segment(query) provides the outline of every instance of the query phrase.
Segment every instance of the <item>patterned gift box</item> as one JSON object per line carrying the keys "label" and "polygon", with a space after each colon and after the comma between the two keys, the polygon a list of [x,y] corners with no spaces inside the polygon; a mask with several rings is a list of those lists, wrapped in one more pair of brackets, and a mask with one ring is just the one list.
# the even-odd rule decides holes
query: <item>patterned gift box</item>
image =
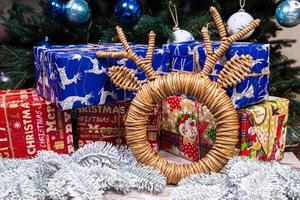
{"label": "patterned gift box", "polygon": [[206,106],[196,101],[191,100],[183,97],[176,96],[169,97],[162,102],[162,128],[160,138],[160,149],[167,151],[193,161],[197,161],[206,155],[206,154],[211,148],[214,142],[216,135],[216,127],[215,120],[213,116],[209,111]]}
{"label": "patterned gift box", "polygon": [[238,112],[240,126],[239,137],[240,137],[238,147],[240,155],[261,160],[279,160],[283,158],[283,156],[285,145],[287,127],[288,111],[289,101],[283,98],[275,97],[270,96],[266,102],[248,107],[244,109],[240,109]]}
{"label": "patterned gift box", "polygon": [[[107,75],[108,68],[114,65],[125,65],[133,71],[141,81],[146,78],[144,72],[137,68],[133,62],[127,59],[97,58],[96,51],[123,51],[122,45],[118,43],[114,44],[84,45],[58,46],[40,46],[34,48],[36,83],[39,94],[56,105],[59,109],[65,110],[93,105],[100,105],[109,103],[113,103],[131,100],[134,96],[133,92],[124,91],[114,86]],[[169,54],[160,48],[155,48],[153,58],[153,67],[160,73],[164,73],[169,71]],[[148,46],[142,45],[131,44],[134,51],[141,56],[145,56]]]}
{"label": "patterned gift box", "polygon": [[[115,144],[126,144],[125,133],[124,117],[131,102],[118,102],[120,103],[109,104],[80,108],[77,113],[78,117],[77,129],[79,136],[79,146],[81,147],[88,143],[99,141],[106,141]],[[148,140],[154,150],[158,152],[158,137],[160,128],[161,116],[161,106],[158,105],[153,111],[150,115],[148,120],[147,127]]]}
{"label": "patterned gift box", "polygon": [[32,89],[26,89],[22,90],[14,90],[0,91],[0,157],[7,158],[27,158],[35,156],[39,150],[51,150],[60,153],[71,153],[74,151],[71,119],[71,114],[68,110],[62,112],[57,110],[54,105],[46,101],[37,94],[36,90]]}
{"label": "patterned gift box", "polygon": [[[252,69],[252,73],[242,82],[234,87],[228,88],[227,92],[237,108],[243,107],[260,102],[261,102],[268,97],[269,69],[269,44],[235,42],[230,46],[225,55],[226,56],[221,57],[216,65],[212,70],[210,77],[211,79],[216,81],[218,74],[226,62],[235,55],[243,55],[250,54],[254,60],[254,65]],[[185,71],[187,72],[200,71],[204,65],[206,57],[206,53],[204,43],[201,41],[192,41],[194,42],[189,42],[174,44],[168,44],[164,45],[165,51],[170,54],[171,64],[171,69],[177,71]],[[212,46],[215,50],[219,46],[220,42],[213,42]]]}

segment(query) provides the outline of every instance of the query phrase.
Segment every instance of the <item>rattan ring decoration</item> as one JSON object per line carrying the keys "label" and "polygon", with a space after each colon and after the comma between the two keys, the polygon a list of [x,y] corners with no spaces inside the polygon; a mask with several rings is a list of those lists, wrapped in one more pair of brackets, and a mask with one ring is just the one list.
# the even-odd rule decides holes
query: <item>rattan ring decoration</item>
{"label": "rattan ring decoration", "polygon": [[[203,70],[199,73],[190,74],[186,73],[170,73],[161,77],[152,69],[152,59],[155,43],[155,34],[150,31],[149,38],[149,46],[145,58],[141,58],[131,49],[121,28],[117,26],[116,30],[125,50],[121,52],[97,52],[98,57],[126,58],[132,60],[141,69],[147,74],[148,83],[143,83],[137,79],[132,71],[124,66],[112,66],[109,70],[109,76],[114,84],[126,90],[136,91],[136,95],[130,106],[125,120],[126,136],[127,141],[133,153],[139,162],[159,170],[167,177],[167,183],[176,184],[181,179],[192,174],[197,173],[217,172],[222,169],[227,162],[233,155],[235,146],[238,140],[238,122],[236,110],[231,100],[227,95],[224,89],[235,85],[243,80],[246,75],[250,73],[253,62],[251,55],[236,56],[232,57],[224,66],[218,77],[218,82],[213,82],[207,77],[219,58],[224,55],[230,44],[257,27],[260,21],[258,19],[253,21],[241,31],[234,35],[227,37],[226,31],[219,14],[215,8],[211,6],[210,10],[218,30],[221,38],[220,45],[214,52],[213,50],[208,30],[205,26],[201,31],[203,36],[207,56]],[[170,96],[183,94],[193,97],[201,102],[205,103],[216,119],[217,133],[215,143],[212,148],[206,156],[197,162],[189,164],[179,164],[171,163],[161,157],[152,150],[150,145],[147,140],[146,127],[147,120],[150,113],[158,102]]]}

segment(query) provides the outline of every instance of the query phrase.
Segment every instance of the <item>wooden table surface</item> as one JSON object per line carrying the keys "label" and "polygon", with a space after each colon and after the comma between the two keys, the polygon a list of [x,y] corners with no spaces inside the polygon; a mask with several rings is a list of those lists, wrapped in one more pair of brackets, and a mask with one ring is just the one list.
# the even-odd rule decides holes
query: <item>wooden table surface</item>
{"label": "wooden table surface", "polygon": [[[129,193],[125,195],[116,193],[112,191],[109,191],[104,194],[104,199],[107,200],[165,200],[169,199],[170,194],[171,192],[176,186],[172,185],[168,185],[162,193],[158,194],[152,194],[145,192],[136,191],[132,191]],[[291,166],[296,169],[300,171],[300,160],[291,152],[286,152],[284,156],[284,158],[280,163]],[[182,163],[187,163],[191,162],[181,158],[173,155],[164,151],[160,151],[159,153],[161,157],[163,157],[167,159],[171,162]]]}

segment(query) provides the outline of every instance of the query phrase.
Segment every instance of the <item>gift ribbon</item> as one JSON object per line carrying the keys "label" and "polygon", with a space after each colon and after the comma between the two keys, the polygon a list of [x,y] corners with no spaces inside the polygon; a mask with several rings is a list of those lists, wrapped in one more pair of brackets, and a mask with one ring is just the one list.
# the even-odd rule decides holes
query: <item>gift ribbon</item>
{"label": "gift ribbon", "polygon": [[43,52],[42,57],[42,61],[41,59],[42,65],[42,71],[43,69],[42,74],[42,82],[43,92],[43,96],[46,96],[46,87],[45,83],[47,79],[46,74],[45,58],[45,52]]}
{"label": "gift ribbon", "polygon": [[193,57],[193,72],[201,71],[200,58],[198,53],[198,49],[199,47],[203,47],[203,45],[201,44],[197,45],[193,48],[193,55],[192,53]]}
{"label": "gift ribbon", "polygon": [[28,95],[36,93],[33,89],[32,91],[20,90],[19,92],[13,93],[14,92],[10,93],[11,90],[8,90],[6,93],[0,94],[0,97],[14,96],[23,94],[27,94]]}
{"label": "gift ribbon", "polygon": [[268,75],[270,74],[270,70],[266,70],[260,73],[254,73],[245,75],[245,77],[254,77]]}
{"label": "gift ribbon", "polygon": [[[261,76],[268,75],[270,74],[270,70],[265,70],[264,72],[260,73],[254,73],[245,75],[245,77],[257,77]],[[175,69],[171,69],[171,72],[177,72],[190,73],[185,71]],[[193,70],[192,73],[200,73],[198,72]],[[209,75],[212,76],[219,76],[217,75]]]}
{"label": "gift ribbon", "polygon": [[[119,141],[122,136],[121,129],[121,127],[120,129],[121,123],[121,117],[120,108],[120,104],[118,104],[118,112],[119,110],[118,115],[118,119],[117,132],[118,136],[117,134]],[[125,136],[125,129],[124,131],[124,138]]]}

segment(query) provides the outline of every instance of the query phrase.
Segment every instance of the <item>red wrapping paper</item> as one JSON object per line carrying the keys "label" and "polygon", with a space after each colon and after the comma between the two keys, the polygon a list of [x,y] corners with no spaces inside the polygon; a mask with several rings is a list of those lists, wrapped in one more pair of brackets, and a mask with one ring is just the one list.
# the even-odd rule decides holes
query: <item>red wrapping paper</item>
{"label": "red wrapping paper", "polygon": [[164,150],[192,161],[197,161],[204,157],[208,153],[212,147],[215,140],[216,134],[216,127],[215,120],[213,116],[205,105],[197,101],[194,101],[182,96],[171,96],[166,99],[162,101],[162,127],[160,139],[160,149]]}
{"label": "red wrapping paper", "polygon": [[[100,105],[96,106],[92,106],[78,109],[78,120],[77,127],[79,138],[79,147],[81,147],[88,143],[99,141],[104,141],[109,142],[115,144],[126,144],[125,131],[124,118],[127,110],[131,102],[120,102],[120,103]],[[160,106],[156,106],[154,110],[149,117],[147,126],[148,140],[154,150],[157,151],[158,149],[158,139],[161,117],[160,110]]]}
{"label": "red wrapping paper", "polygon": [[71,118],[71,114],[69,111],[65,112],[58,111],[54,106],[54,105],[46,101],[38,95],[34,89],[24,89],[20,90],[14,90],[0,91],[0,157],[7,158],[29,158],[35,156],[39,150],[51,150],[61,154],[71,153],[74,151]]}

